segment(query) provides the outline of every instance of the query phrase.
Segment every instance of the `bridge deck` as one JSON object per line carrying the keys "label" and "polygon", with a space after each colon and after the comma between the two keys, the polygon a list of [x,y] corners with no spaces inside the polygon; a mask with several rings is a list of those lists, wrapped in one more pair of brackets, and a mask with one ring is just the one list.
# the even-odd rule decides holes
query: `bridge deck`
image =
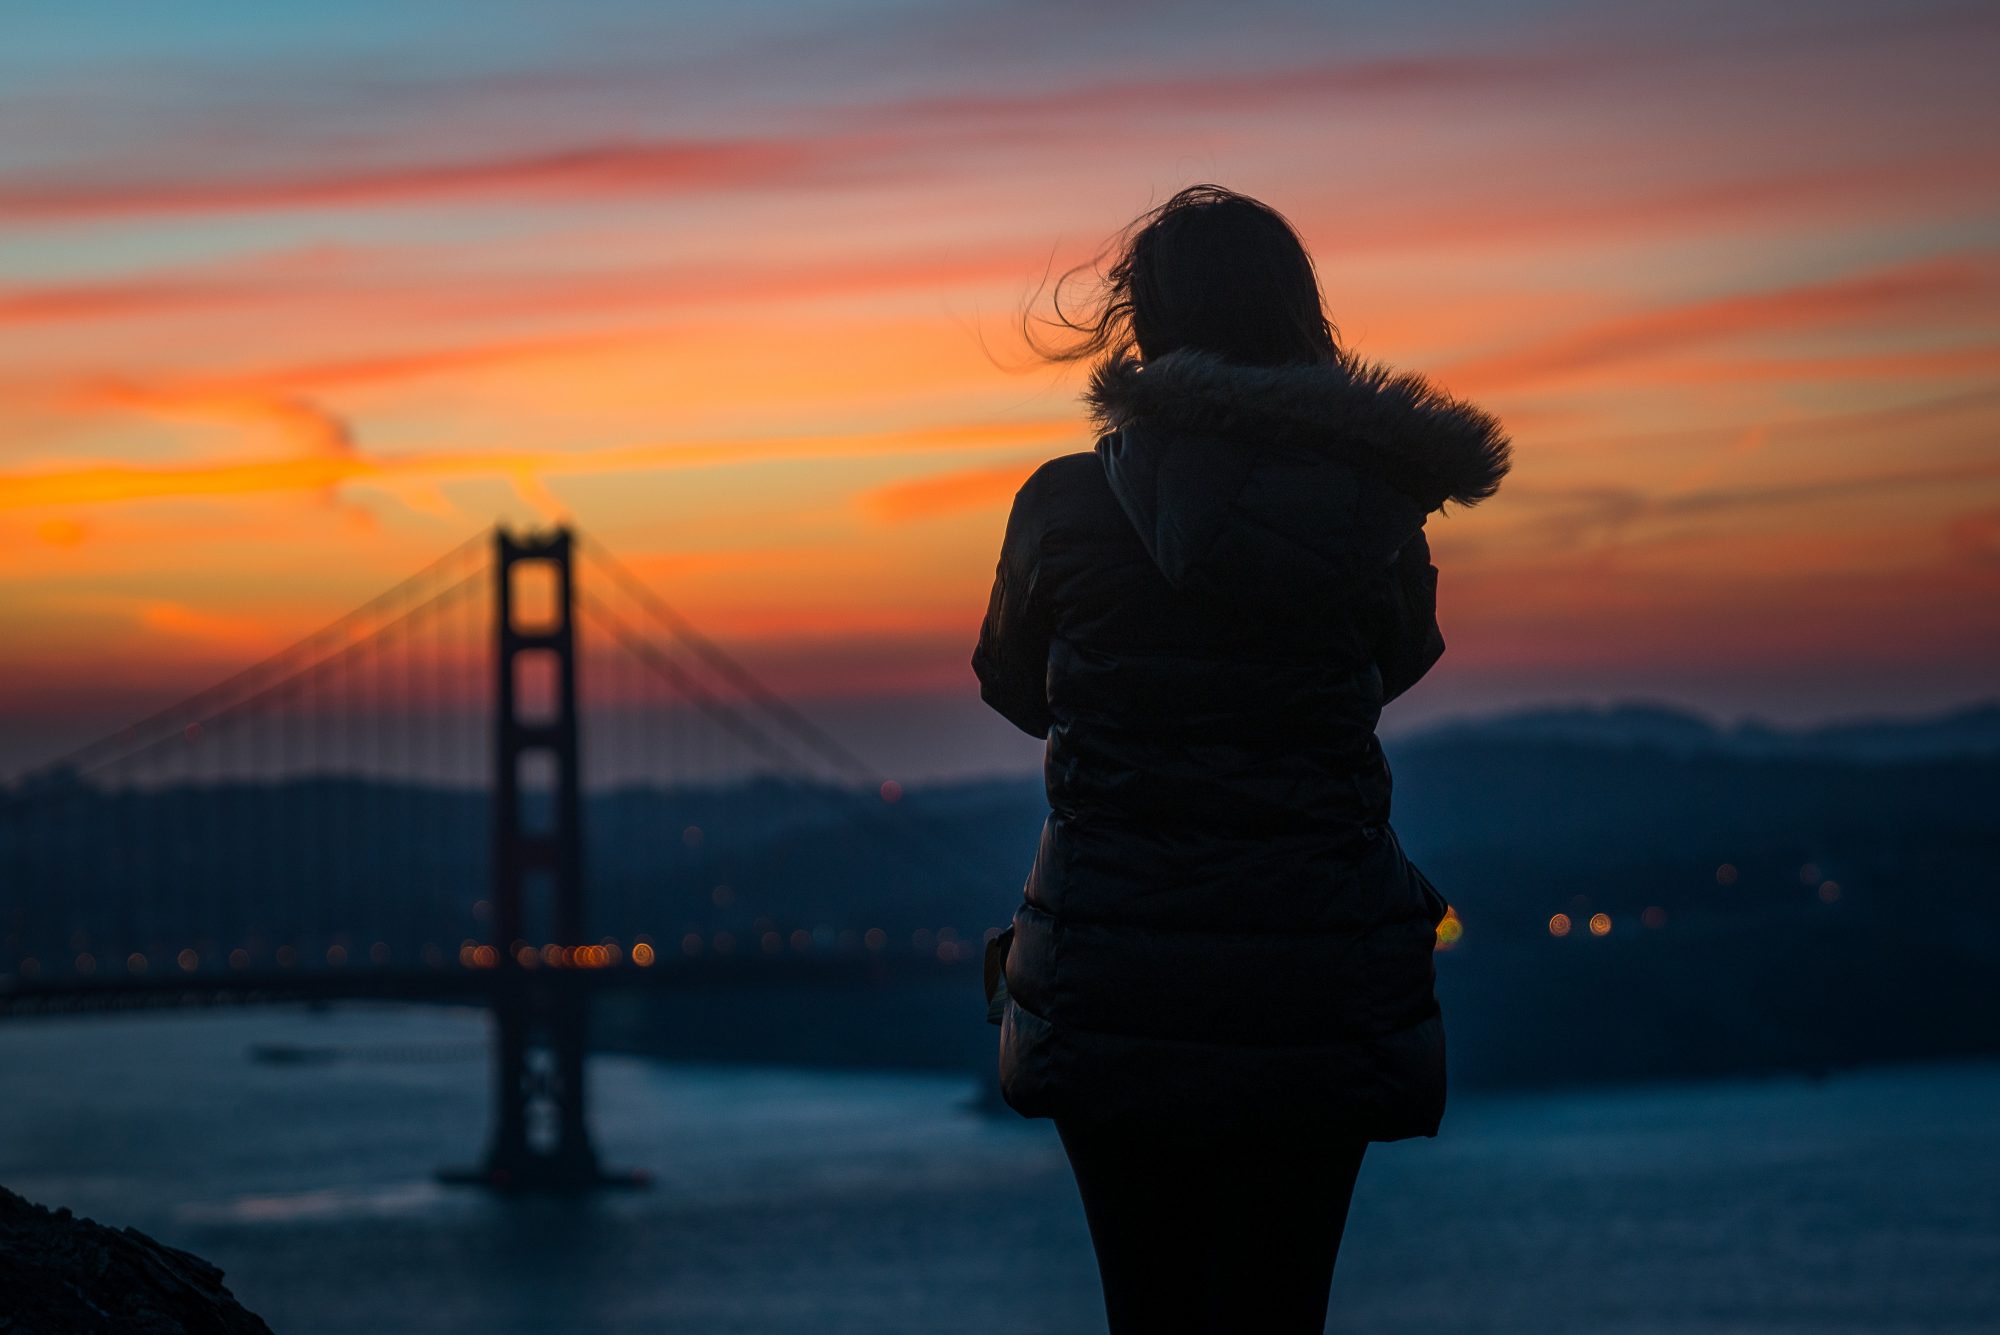
{"label": "bridge deck", "polygon": [[730,986],[746,982],[844,984],[949,976],[961,976],[969,990],[977,987],[978,966],[965,956],[946,962],[928,954],[706,957],[639,966],[626,962],[601,968],[520,970],[481,969],[269,971],[75,978],[10,978],[0,981],[0,1018],[142,1009],[364,1000],[483,1005],[505,987],[527,985],[551,994],[649,989],[694,989]]}

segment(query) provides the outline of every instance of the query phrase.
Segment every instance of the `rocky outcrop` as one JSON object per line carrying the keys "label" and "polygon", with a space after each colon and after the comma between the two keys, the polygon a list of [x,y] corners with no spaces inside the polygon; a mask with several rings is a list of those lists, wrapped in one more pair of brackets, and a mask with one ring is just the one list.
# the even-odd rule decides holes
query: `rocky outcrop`
{"label": "rocky outcrop", "polygon": [[222,1283],[223,1271],[201,1258],[157,1242],[134,1229],[113,1230],[60,1208],[52,1213],[0,1187],[0,1335],[272,1335],[267,1324],[239,1304]]}

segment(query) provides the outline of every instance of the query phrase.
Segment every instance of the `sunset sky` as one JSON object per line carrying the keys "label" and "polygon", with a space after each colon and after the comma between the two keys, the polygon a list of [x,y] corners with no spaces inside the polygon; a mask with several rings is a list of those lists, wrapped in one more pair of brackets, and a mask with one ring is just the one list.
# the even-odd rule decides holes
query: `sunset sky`
{"label": "sunset sky", "polygon": [[1033,765],[1036,745],[979,714],[967,664],[1011,492],[1039,460],[1092,443],[1074,399],[1081,373],[1030,366],[1017,316],[1047,271],[1084,260],[1129,217],[1183,185],[1211,179],[1269,200],[1301,226],[1348,347],[1431,375],[1504,417],[1519,464],[1496,501],[1432,521],[1448,657],[1400,709],[1407,721],[1539,701],[1644,697],[1785,721],[1939,708],[1993,692],[2000,647],[2000,23],[1989,5],[1221,4],[461,4],[39,6],[12,15],[0,54],[0,607],[0,772],[119,724],[300,637],[498,519],[573,518],[699,624],[867,751],[873,738],[909,771]]}

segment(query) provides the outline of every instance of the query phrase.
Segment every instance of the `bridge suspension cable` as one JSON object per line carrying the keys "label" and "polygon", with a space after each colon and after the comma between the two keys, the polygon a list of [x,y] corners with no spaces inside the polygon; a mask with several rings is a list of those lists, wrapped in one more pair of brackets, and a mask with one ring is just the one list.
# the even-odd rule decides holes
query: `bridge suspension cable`
{"label": "bridge suspension cable", "polygon": [[[884,838],[884,845],[927,872],[943,870],[966,886],[978,889],[984,880],[968,866],[958,852],[931,835],[925,827],[909,822],[886,820],[880,810],[881,800],[872,778],[875,771],[829,738],[825,741],[848,760],[843,769],[860,769],[870,777],[867,786],[858,792],[801,783],[791,769],[797,757],[741,711],[706,688],[643,635],[593,595],[585,593],[579,596],[586,622],[597,622],[619,645],[702,712],[760,754],[782,766],[769,774],[793,790],[829,804],[841,818]],[[794,712],[760,683],[760,689],[786,712]],[[728,657],[711,644],[717,657]],[[741,674],[754,682],[745,668]]]}
{"label": "bridge suspension cable", "polygon": [[381,594],[285,648],[256,663],[135,722],[19,773],[12,782],[16,788],[40,775],[64,771],[77,772],[96,765],[101,758],[128,751],[152,735],[177,732],[190,723],[219,712],[232,698],[260,690],[266,683],[298,675],[295,663],[312,660],[368,634],[397,608],[426,601],[436,593],[425,590],[451,577],[453,569],[471,557],[483,563],[484,532],[468,539]]}
{"label": "bridge suspension cable", "polygon": [[589,555],[640,607],[667,629],[672,636],[743,692],[744,696],[816,754],[850,778],[873,785],[881,782],[883,775],[789,704],[748,668],[695,628],[692,623],[641,581],[610,552],[586,534],[581,541]]}

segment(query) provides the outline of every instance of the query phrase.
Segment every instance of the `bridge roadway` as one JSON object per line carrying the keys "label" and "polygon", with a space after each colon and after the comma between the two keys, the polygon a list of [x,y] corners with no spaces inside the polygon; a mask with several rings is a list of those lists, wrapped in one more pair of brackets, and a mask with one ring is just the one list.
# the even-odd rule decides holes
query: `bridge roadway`
{"label": "bridge roadway", "polygon": [[958,978],[969,988],[978,988],[979,950],[961,949],[952,960],[914,951],[681,957],[641,966],[627,960],[599,967],[477,968],[454,966],[408,970],[373,967],[156,973],[133,976],[0,977],[0,1019],[147,1009],[367,1000],[487,1006],[505,987],[529,987],[542,996],[650,989],[695,990],[754,982],[849,986],[877,982]]}

